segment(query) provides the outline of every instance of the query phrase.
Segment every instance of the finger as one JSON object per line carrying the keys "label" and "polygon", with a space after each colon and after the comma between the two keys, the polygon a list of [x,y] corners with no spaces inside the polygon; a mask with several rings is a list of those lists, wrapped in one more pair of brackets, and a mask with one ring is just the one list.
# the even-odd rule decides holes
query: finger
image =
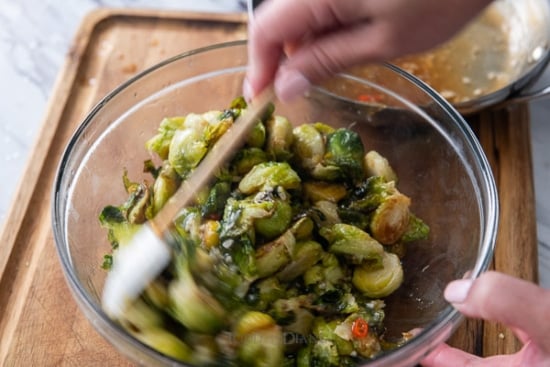
{"label": "finger", "polygon": [[446,344],[441,344],[432,351],[426,358],[421,361],[421,365],[424,367],[462,367],[469,366],[476,361],[480,360],[481,358],[452,347]]}
{"label": "finger", "polygon": [[550,291],[542,288],[532,283],[506,275],[495,272],[486,272],[474,281],[464,279],[450,283],[445,291],[445,297],[456,308],[466,316],[501,322],[506,325],[524,332],[523,336],[525,340],[525,334],[529,335],[530,339],[549,350],[550,323],[545,320],[550,320]]}
{"label": "finger", "polygon": [[282,67],[286,70],[291,70],[299,72],[312,82],[317,82],[326,78],[349,67],[365,61],[380,61],[393,57],[398,53],[389,42],[385,42],[380,28],[384,25],[366,22],[361,23],[310,39],[308,43],[303,43],[291,53]]}
{"label": "finger", "polygon": [[[540,364],[523,364],[520,362],[525,362],[521,354],[506,355],[502,355],[485,358],[472,355],[458,349],[442,344],[429,354],[426,358],[421,361],[421,365],[424,367],[501,367],[524,366],[536,366]],[[538,358],[530,360],[539,362],[542,359]]]}
{"label": "finger", "polygon": [[322,33],[345,24],[352,24],[362,18],[365,13],[364,1],[341,1],[337,2],[326,0],[279,0],[275,1],[268,1],[260,6],[256,12],[249,31],[249,65],[247,73],[247,79],[253,89],[257,92],[265,86],[274,76],[283,53],[284,45],[301,41],[304,36],[312,34]]}

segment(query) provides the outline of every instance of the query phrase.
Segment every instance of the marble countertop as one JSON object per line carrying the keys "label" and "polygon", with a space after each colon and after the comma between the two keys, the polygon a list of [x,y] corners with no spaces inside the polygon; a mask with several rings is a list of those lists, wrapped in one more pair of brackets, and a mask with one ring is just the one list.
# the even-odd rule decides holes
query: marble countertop
{"label": "marble countertop", "polygon": [[[18,185],[24,184],[21,176],[40,127],[53,86],[75,32],[84,16],[91,10],[102,6],[190,10],[195,11],[232,12],[245,10],[245,0],[158,0],[154,1],[140,0],[20,0],[16,1],[0,0],[0,111],[0,182],[0,224],[5,220]],[[537,231],[538,229],[540,284],[550,289],[550,192],[546,189],[550,180],[550,124],[547,120],[550,115],[550,99],[531,103],[532,119],[532,144],[536,199]],[[540,83],[550,83],[550,67],[542,77]]]}

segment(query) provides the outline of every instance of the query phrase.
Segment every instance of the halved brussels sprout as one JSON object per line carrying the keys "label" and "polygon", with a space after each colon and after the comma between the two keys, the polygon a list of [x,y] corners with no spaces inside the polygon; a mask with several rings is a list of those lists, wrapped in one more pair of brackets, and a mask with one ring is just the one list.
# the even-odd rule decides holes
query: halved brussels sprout
{"label": "halved brussels sprout", "polygon": [[271,161],[269,162],[261,163],[253,167],[242,179],[239,183],[238,188],[243,194],[252,194],[259,191],[270,191],[276,187],[281,186],[286,190],[300,188],[301,180],[299,176],[287,162],[275,162]]}
{"label": "halved brussels sprout", "polygon": [[367,176],[379,176],[383,178],[386,182],[392,181],[397,182],[397,176],[395,172],[391,166],[386,158],[381,155],[376,151],[372,150],[367,153],[364,158],[364,166]]}
{"label": "halved brussels sprout", "polygon": [[267,154],[275,160],[286,161],[292,157],[292,152],[291,148],[293,143],[293,126],[287,119],[281,116],[273,116],[266,121],[266,129],[267,133],[266,150]]}
{"label": "halved brussels sprout", "polygon": [[379,205],[371,219],[370,228],[373,237],[381,243],[388,245],[397,242],[401,236],[405,233],[409,223],[410,214],[409,209],[411,200],[406,196],[398,192],[388,197]]}
{"label": "halved brussels sprout", "polygon": [[384,252],[382,259],[382,267],[378,266],[373,266],[366,264],[355,267],[352,280],[355,287],[365,295],[371,298],[381,298],[386,297],[399,288],[403,281],[403,269],[399,257],[395,254]]}
{"label": "halved brussels sprout", "polygon": [[344,255],[355,264],[360,264],[366,261],[373,263],[380,263],[385,252],[383,246],[366,232],[352,225],[340,223],[329,227],[321,228],[320,235],[327,239],[330,245],[329,251],[338,255]]}

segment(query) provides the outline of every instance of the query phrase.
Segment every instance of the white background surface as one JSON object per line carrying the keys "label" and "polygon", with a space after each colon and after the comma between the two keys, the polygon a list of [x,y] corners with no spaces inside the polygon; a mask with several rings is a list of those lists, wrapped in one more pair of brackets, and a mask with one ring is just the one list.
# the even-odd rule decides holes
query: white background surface
{"label": "white background surface", "polygon": [[[55,79],[60,70],[74,34],[84,15],[91,10],[99,6],[156,8],[203,11],[244,11],[244,1],[232,0],[94,0],[0,0],[0,226],[5,219],[18,185],[25,185],[22,173],[37,135]],[[541,285],[550,289],[550,194],[548,190],[550,179],[550,120],[550,99],[532,103],[532,143],[535,178],[537,224],[539,243],[539,267],[541,275]],[[550,69],[539,84],[550,83]]]}

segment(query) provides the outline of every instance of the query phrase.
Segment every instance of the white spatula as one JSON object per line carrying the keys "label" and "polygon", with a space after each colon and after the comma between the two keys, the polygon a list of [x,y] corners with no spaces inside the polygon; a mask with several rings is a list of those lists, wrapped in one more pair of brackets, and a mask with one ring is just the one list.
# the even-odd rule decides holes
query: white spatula
{"label": "white spatula", "polygon": [[169,263],[171,258],[171,250],[165,239],[176,215],[184,207],[190,204],[196,197],[197,192],[209,184],[214,176],[227,161],[244,142],[249,133],[274,96],[273,87],[268,87],[251,102],[232,126],[215,144],[203,160],[187,180],[183,182],[177,192],[171,197],[158,214],[141,228],[127,245],[119,249],[114,258],[113,267],[109,272],[103,289],[102,302],[104,311],[111,317],[117,319],[123,315],[127,305],[137,298],[143,291],[166,267]]}

